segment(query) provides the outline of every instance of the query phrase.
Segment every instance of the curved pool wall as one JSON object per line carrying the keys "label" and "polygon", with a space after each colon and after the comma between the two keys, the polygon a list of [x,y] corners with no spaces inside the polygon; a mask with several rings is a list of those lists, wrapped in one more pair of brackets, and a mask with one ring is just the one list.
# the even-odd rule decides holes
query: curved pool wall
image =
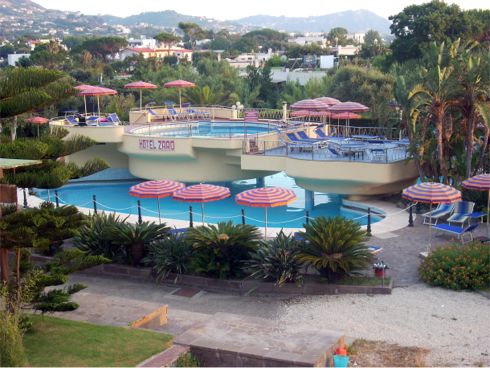
{"label": "curved pool wall", "polygon": [[[72,204],[80,207],[93,208],[92,196],[96,195],[99,211],[115,212],[137,215],[137,199],[128,195],[129,187],[137,183],[137,181],[124,181],[126,182],[90,183],[70,184],[59,189],[58,196],[62,204]],[[205,222],[213,223],[230,220],[236,223],[241,223],[241,208],[245,210],[246,223],[262,227],[264,226],[264,209],[239,206],[234,201],[235,195],[245,190],[257,187],[257,180],[242,180],[224,184],[230,188],[232,196],[224,200],[205,204]],[[279,186],[291,188],[299,198],[287,206],[277,207],[268,209],[269,227],[274,228],[301,228],[306,221],[305,200],[305,190],[295,184],[294,180],[282,172],[265,178],[265,186]],[[365,212],[347,209],[342,206],[342,196],[333,194],[315,193],[314,198],[315,205],[309,212],[310,218],[321,216],[342,216],[350,219],[354,219],[364,226],[367,222]],[[194,221],[199,224],[201,220],[201,208],[199,203],[183,203],[168,198],[160,200],[162,218],[189,221],[189,205],[193,206]],[[157,201],[153,199],[141,199],[142,215],[147,216],[157,217]],[[47,199],[49,193],[45,190],[38,190],[37,195],[42,199]],[[371,219],[373,223],[381,220],[381,217],[373,215]],[[53,190],[50,191],[51,200],[54,201]]]}

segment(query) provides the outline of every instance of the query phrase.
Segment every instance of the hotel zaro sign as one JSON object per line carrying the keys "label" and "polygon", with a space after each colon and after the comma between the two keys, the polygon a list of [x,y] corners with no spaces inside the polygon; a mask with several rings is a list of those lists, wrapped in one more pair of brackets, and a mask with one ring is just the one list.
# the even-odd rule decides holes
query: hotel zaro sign
{"label": "hotel zaro sign", "polygon": [[175,151],[175,141],[173,140],[168,140],[148,139],[139,139],[139,149],[141,150],[158,151]]}

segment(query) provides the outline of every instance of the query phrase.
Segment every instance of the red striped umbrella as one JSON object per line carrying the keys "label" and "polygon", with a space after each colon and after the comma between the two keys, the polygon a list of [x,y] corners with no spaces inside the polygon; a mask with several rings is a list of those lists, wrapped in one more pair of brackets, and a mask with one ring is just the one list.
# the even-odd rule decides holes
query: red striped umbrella
{"label": "red striped umbrella", "polygon": [[425,182],[410,186],[402,191],[402,198],[415,202],[428,203],[430,204],[429,220],[429,243],[427,251],[427,254],[431,247],[431,233],[432,223],[431,218],[432,208],[432,204],[445,203],[453,203],[461,200],[461,192],[453,187],[441,183]]}
{"label": "red striped umbrella", "polygon": [[490,237],[490,227],[489,223],[490,219],[490,174],[480,174],[467,179],[462,182],[462,186],[467,189],[470,189],[480,191],[488,191],[487,206],[487,237]]}
{"label": "red striped umbrella", "polygon": [[[79,85],[74,87],[74,88],[80,91],[82,91],[89,88],[91,88],[94,86],[83,84]],[[84,97],[84,100],[85,114],[87,114],[87,107],[86,96],[82,96]]]}
{"label": "red striped umbrella", "polygon": [[319,111],[301,110],[297,110],[299,111],[295,111],[291,112],[291,116],[294,117],[327,117],[331,116],[331,113],[328,111]]}
{"label": "red striped umbrella", "polygon": [[204,203],[209,202],[221,200],[230,196],[230,192],[229,188],[225,187],[208,184],[199,184],[195,185],[189,186],[174,193],[173,199],[184,202],[196,202],[201,203],[202,217],[202,222],[204,225]]}
{"label": "red striped umbrella", "polygon": [[331,113],[331,117],[334,119],[350,120],[351,119],[360,119],[361,117],[361,115],[350,112],[344,112],[340,113]]}
{"label": "red striped umbrella", "polygon": [[49,119],[43,117],[37,116],[36,117],[32,117],[27,119],[27,123],[28,122],[32,124],[36,124],[37,126],[37,132],[38,138],[40,134],[39,131],[39,125],[48,123],[49,121]]}
{"label": "red striped umbrella", "polygon": [[320,97],[315,99],[315,100],[320,102],[329,106],[335,105],[341,103],[341,101],[337,99],[324,96],[326,97]]}
{"label": "red striped umbrella", "polygon": [[129,195],[140,198],[157,198],[158,207],[159,221],[161,224],[160,203],[160,199],[171,196],[177,191],[186,187],[183,183],[170,180],[155,180],[153,181],[149,181],[143,182],[133,186],[129,190]]}
{"label": "red striped umbrella", "polygon": [[265,210],[265,237],[267,237],[267,209],[271,207],[285,206],[295,200],[297,197],[293,190],[277,187],[268,187],[266,188],[259,188],[247,190],[236,195],[235,200],[238,204],[253,207],[263,207]]}
{"label": "red striped umbrella", "polygon": [[164,84],[165,89],[166,88],[178,88],[179,92],[179,103],[180,109],[182,108],[181,89],[184,88],[192,88],[196,86],[194,83],[188,81],[182,80],[176,80],[174,81],[168,82]]}
{"label": "red striped umbrella", "polygon": [[[95,86],[81,85],[81,86],[74,87],[80,90],[78,94],[79,96],[83,96],[84,98],[88,96],[96,96],[97,98],[98,110],[98,114],[100,117],[100,99],[99,101],[100,96],[116,95],[115,94],[119,93],[115,90],[104,87],[99,86]],[[87,115],[86,105],[86,101],[85,104],[85,112]]]}
{"label": "red striped umbrella", "polygon": [[154,84],[142,81],[136,81],[138,82],[133,82],[129,83],[124,86],[125,89],[138,89],[140,94],[140,110],[142,110],[142,90],[145,89],[155,89],[158,87]]}
{"label": "red striped umbrella", "polygon": [[329,106],[325,104],[316,100],[310,99],[306,99],[293,103],[290,107],[294,110],[313,110],[317,111],[322,110],[328,110]]}

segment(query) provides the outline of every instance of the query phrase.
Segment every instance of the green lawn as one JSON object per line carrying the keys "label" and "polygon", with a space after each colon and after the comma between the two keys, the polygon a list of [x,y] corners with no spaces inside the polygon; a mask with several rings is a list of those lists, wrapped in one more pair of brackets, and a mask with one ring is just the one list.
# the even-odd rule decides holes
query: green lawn
{"label": "green lawn", "polygon": [[163,350],[171,345],[172,336],[154,332],[122,327],[104,326],[46,316],[32,315],[33,329],[24,335],[24,343],[29,366],[134,366],[142,361]]}

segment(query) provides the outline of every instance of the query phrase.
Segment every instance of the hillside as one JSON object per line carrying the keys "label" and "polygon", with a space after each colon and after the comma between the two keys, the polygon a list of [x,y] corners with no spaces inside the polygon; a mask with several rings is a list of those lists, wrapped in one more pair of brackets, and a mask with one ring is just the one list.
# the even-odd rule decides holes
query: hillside
{"label": "hillside", "polygon": [[331,28],[338,27],[343,27],[347,29],[351,32],[365,32],[370,29],[376,30],[382,34],[389,34],[390,21],[368,10],[353,10],[325,15],[308,17],[293,17],[260,15],[247,17],[235,20],[237,23],[251,27],[263,27],[290,32],[328,32]]}

